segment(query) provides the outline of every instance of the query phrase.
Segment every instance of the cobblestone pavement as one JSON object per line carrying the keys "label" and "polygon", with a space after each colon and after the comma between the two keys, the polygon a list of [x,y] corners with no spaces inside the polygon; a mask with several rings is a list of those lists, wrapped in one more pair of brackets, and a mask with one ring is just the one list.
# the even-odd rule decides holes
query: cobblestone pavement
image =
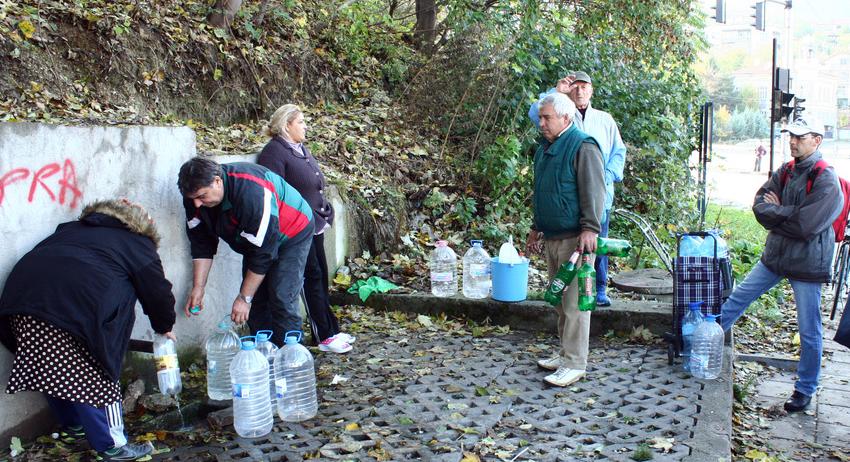
{"label": "cobblestone pavement", "polygon": [[806,412],[794,414],[787,414],[775,409],[781,409],[783,403],[793,391],[793,384],[796,377],[793,371],[781,371],[760,382],[757,391],[756,403],[759,408],[766,410],[767,418],[763,419],[763,431],[769,435],[768,450],[795,461],[824,460],[824,454],[814,450],[823,450],[828,454],[834,452],[846,455],[850,450],[850,399],[850,351],[832,340],[838,320],[832,322],[826,321],[824,332],[824,343],[825,357],[821,374],[820,388]]}
{"label": "cobblestone pavement", "polygon": [[[680,460],[690,453],[687,444],[699,413],[702,385],[667,364],[666,351],[661,346],[593,344],[587,378],[567,388],[547,387],[542,380],[547,372],[537,368],[535,361],[552,353],[556,339],[531,338],[520,332],[476,337],[432,329],[423,329],[390,336],[380,332],[360,331],[353,351],[345,355],[317,354],[320,404],[319,416],[301,424],[277,422],[271,435],[255,439],[227,438],[208,446],[174,448],[166,460],[271,461],[333,460],[380,461],[390,460],[461,461],[467,452],[487,461],[508,460],[562,461],[577,460],[629,460],[640,443],[651,445],[655,461]],[[333,385],[329,383],[336,374],[349,380]]]}

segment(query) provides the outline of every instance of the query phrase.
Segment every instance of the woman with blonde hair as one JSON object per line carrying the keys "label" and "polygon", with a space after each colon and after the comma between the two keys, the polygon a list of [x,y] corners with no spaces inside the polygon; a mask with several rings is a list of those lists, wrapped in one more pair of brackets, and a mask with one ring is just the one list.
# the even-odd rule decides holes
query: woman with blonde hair
{"label": "woman with blonde hair", "polygon": [[315,232],[304,272],[304,290],[314,340],[319,343],[319,350],[340,353],[350,352],[355,338],[340,331],[337,318],[331,310],[328,293],[328,283],[329,273],[324,248],[324,232],[331,227],[334,217],[334,210],[326,197],[326,182],[318,163],[304,143],[307,129],[303,113],[297,105],[287,103],[276,110],[264,130],[270,139],[259,155],[256,163],[268,168],[279,175],[302,195],[314,212]]}

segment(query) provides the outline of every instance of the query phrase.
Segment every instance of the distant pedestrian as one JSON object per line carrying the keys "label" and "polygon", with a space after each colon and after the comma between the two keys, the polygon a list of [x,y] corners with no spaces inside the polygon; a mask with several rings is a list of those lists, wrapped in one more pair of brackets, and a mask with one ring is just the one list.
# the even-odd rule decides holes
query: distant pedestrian
{"label": "distant pedestrian", "polygon": [[794,292],[801,349],[794,392],[783,406],[789,412],[799,412],[807,407],[818,387],[822,352],[822,326],[820,306],[822,284],[829,282],[834,248],[834,232],[832,223],[841,211],[843,202],[837,176],[832,167],[824,169],[812,179],[811,171],[822,157],[819,147],[823,139],[823,124],[800,118],[783,130],[789,132],[793,166],[785,164],[772,174],[769,180],[761,186],[755,197],[753,211],[758,222],[769,231],[760,260],[722,306],[721,325],[727,331],[752,303],[784,278],[788,279]]}
{"label": "distant pedestrian", "polygon": [[63,440],[87,439],[98,460],[113,461],[150,460],[151,444],[128,444],[123,424],[119,378],[135,320],[135,306],[138,299],[153,331],[175,340],[171,331],[175,322],[174,299],[170,282],[166,279],[157,249],[159,238],[154,222],[143,208],[124,199],[98,201],[85,207],[78,220],[59,225],[54,232],[19,260],[6,281],[0,301],[0,340],[15,355],[6,392],[34,391],[42,393],[62,428],[59,433]]}
{"label": "distant pedestrian", "polygon": [[[527,247],[529,252],[539,253],[544,246],[549,279],[553,278],[561,265],[566,262],[574,251],[594,254],[605,202],[605,174],[602,154],[594,138],[581,131],[574,122],[576,106],[566,95],[556,92],[543,97],[539,103],[540,132],[543,136],[534,155],[533,224],[528,236]],[[557,355],[537,361],[540,368],[556,371],[543,380],[552,385],[564,387],[582,378],[586,372],[589,345],[590,311],[578,311],[578,282],[574,280],[563,292],[562,302],[557,306],[560,347]]]}
{"label": "distant pedestrian", "polygon": [[334,218],[334,210],[326,195],[326,183],[318,162],[305,144],[307,128],[302,111],[295,104],[286,104],[276,110],[265,128],[270,139],[257,158],[257,163],[268,168],[279,175],[302,195],[312,209],[314,217],[315,229],[304,272],[304,288],[307,308],[310,315],[313,338],[321,351],[328,351],[336,353],[345,353],[351,350],[355,337],[340,331],[338,321],[331,308],[329,298],[329,272],[324,247],[325,232],[331,228]]}
{"label": "distant pedestrian", "polygon": [[760,172],[761,168],[762,158],[766,155],[767,151],[763,144],[760,144],[755,150],[755,159],[754,172]]}
{"label": "distant pedestrian", "polygon": [[[616,122],[610,113],[592,107],[591,102],[594,89],[590,76],[584,71],[575,71],[558,81],[555,87],[547,91],[547,95],[556,92],[566,94],[575,103],[577,110],[571,117],[579,129],[596,139],[603,157],[606,193],[605,197],[604,210],[599,237],[608,237],[610,219],[615,192],[614,183],[622,182],[626,157],[626,147],[622,139]],[[608,279],[608,258],[605,254],[596,257],[594,266],[596,272],[597,306],[610,306],[611,302],[606,291]],[[529,110],[529,116],[533,123],[539,127],[538,106],[535,102]]]}

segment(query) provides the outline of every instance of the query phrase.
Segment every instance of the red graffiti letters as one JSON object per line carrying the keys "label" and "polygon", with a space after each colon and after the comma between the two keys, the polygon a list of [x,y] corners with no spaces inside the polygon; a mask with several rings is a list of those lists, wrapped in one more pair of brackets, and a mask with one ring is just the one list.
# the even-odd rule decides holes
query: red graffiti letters
{"label": "red graffiti letters", "polygon": [[[75,169],[73,162],[69,159],[65,159],[62,166],[58,163],[51,163],[43,166],[34,172],[30,178],[31,171],[26,168],[16,168],[0,176],[0,205],[1,207],[6,195],[7,188],[16,183],[26,181],[29,177],[29,191],[27,197],[27,202],[32,203],[38,190],[42,190],[53,202],[57,201],[56,189],[58,189],[58,201],[60,205],[65,205],[68,201],[68,206],[72,209],[76,207],[82,194],[77,184]],[[56,175],[61,171],[61,176]]]}

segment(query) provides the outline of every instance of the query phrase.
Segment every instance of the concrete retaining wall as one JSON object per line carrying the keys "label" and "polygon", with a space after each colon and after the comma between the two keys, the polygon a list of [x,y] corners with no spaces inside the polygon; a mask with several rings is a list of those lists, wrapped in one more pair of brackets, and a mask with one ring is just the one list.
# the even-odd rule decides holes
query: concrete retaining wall
{"label": "concrete retaining wall", "polygon": [[[167,278],[173,283],[178,313],[175,330],[180,348],[199,346],[205,336],[230,309],[241,282],[241,258],[221,242],[206,289],[204,315],[189,320],[180,314],[191,284],[191,260],[185,232],[181,198],[176,186],[177,173],[181,164],[196,154],[195,135],[191,129],[183,127],[75,127],[20,123],[0,123],[0,235],[4,236],[4,245],[0,246],[0,282],[4,282],[15,262],[54,230],[57,224],[77,218],[84,205],[93,200],[125,196],[144,205],[156,221],[162,237],[159,251]],[[6,445],[10,436],[26,436],[45,429],[50,422],[42,396],[32,393],[10,395],[0,394],[0,444]],[[326,250],[332,271],[344,261],[346,249],[346,216],[338,196],[333,201],[339,221],[326,238]],[[153,331],[138,305],[133,339],[151,340]],[[12,357],[5,348],[0,348],[0,386],[6,388]],[[254,155],[219,157],[219,162],[254,161]]]}

